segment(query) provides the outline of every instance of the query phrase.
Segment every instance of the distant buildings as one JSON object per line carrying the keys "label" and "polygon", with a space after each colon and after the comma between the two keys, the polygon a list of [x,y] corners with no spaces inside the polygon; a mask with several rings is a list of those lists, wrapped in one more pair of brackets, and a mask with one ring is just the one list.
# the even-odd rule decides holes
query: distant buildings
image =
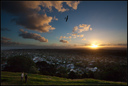
{"label": "distant buildings", "polygon": [[93,67],[86,67],[86,70],[89,71],[89,70],[93,72],[95,72],[98,68],[97,67],[91,68]]}
{"label": "distant buildings", "polygon": [[[70,72],[71,71],[78,72],[76,73],[83,74],[85,70],[86,71],[91,71],[93,72],[102,70],[100,68],[100,66],[103,66],[98,64],[102,63],[119,63],[121,65],[125,65],[127,64],[127,60],[124,59],[118,62],[113,59],[112,60],[112,55],[110,56],[111,58],[108,58],[109,56],[110,55],[106,56],[98,56],[90,54],[79,54],[75,52],[74,51],[70,53],[66,51],[60,52],[62,51],[56,50],[37,50],[39,51],[35,50],[12,50],[8,51],[4,50],[6,51],[2,51],[2,57],[6,57],[18,55],[26,55],[31,57],[35,63],[39,61],[45,61],[49,64],[57,65],[57,68],[63,67]],[[4,66],[7,64],[1,64],[1,67],[4,68]],[[114,58],[116,58],[115,56]]]}

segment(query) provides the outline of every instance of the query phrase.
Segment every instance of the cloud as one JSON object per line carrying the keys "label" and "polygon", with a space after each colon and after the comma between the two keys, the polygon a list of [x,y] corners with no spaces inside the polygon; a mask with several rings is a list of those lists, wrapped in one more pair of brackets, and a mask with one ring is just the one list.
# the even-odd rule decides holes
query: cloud
{"label": "cloud", "polygon": [[65,36],[62,38],[67,38]]}
{"label": "cloud", "polygon": [[44,39],[46,38],[40,36],[39,34],[35,33],[29,33],[25,31],[22,29],[20,29],[20,32],[22,32],[18,35],[24,38],[33,39],[37,40],[41,42],[48,42],[48,39]]}
{"label": "cloud", "polygon": [[64,38],[68,39],[66,38],[73,38],[70,36],[68,37],[64,36],[60,36],[60,39]]}
{"label": "cloud", "polygon": [[77,46],[75,43],[74,46]]}
{"label": "cloud", "polygon": [[[61,36],[60,35],[60,39],[65,38],[71,38],[84,37],[84,35],[84,34],[77,35],[79,34],[77,33],[80,33],[84,31],[92,30],[93,29],[89,27],[92,25],[83,24],[79,24],[79,25],[74,27],[72,31],[72,33],[67,33],[68,36],[69,34],[72,35],[68,37],[64,36],[65,37]],[[83,38],[82,40],[86,40],[87,39]]]}
{"label": "cloud", "polygon": [[72,37],[75,38],[76,38],[76,36]]}
{"label": "cloud", "polygon": [[[67,5],[75,10],[77,9],[78,5],[80,2],[81,1],[22,1],[18,2],[19,1],[15,2],[2,2],[3,5],[7,5],[2,9],[6,8],[5,9],[9,8],[6,6],[12,7],[9,9],[8,10],[12,12],[12,11],[16,13],[18,12],[19,13],[23,13],[21,12],[25,10],[25,13],[27,11],[32,12],[29,10],[24,8],[34,9],[34,11],[40,11],[41,10],[41,6],[45,8],[47,8],[51,11],[52,11],[52,7],[53,7],[59,11],[57,12],[64,12],[70,10],[68,9],[63,7],[63,3],[66,2]],[[19,7],[20,8],[15,8],[15,7]],[[20,9],[19,11],[17,10]],[[13,9],[15,10],[12,10]]]}
{"label": "cloud", "polygon": [[[56,28],[48,24],[53,20],[57,20],[59,19],[54,16],[55,17],[48,16],[45,14],[39,14],[38,11],[39,13],[42,9],[42,11],[46,8],[50,10],[51,11],[52,11],[52,7],[53,7],[59,11],[57,12],[64,12],[70,10],[63,7],[63,3],[66,2],[67,5],[72,8],[76,10],[78,5],[81,2],[77,1],[19,1],[21,2],[18,1],[14,2],[2,2],[2,10],[4,10],[18,17],[15,18],[11,20],[17,23],[16,24],[20,25],[26,28],[26,29],[33,30],[43,33],[41,32],[50,32],[48,31],[53,30]],[[40,8],[43,7],[43,9]]]}
{"label": "cloud", "polygon": [[84,37],[84,34],[79,35],[76,33],[74,33],[72,34],[73,38],[80,37]]}
{"label": "cloud", "polygon": [[89,27],[92,25],[83,24],[79,24],[79,25],[74,27],[72,31],[74,33],[75,32],[80,33],[84,31],[88,31],[93,29]]}
{"label": "cloud", "polygon": [[82,40],[86,40],[84,37]]}
{"label": "cloud", "polygon": [[10,29],[6,28],[1,28],[1,31],[12,31]]}
{"label": "cloud", "polygon": [[[79,30],[78,33],[80,33],[84,31],[89,31],[89,29],[91,25],[82,24],[82,26],[80,23],[79,28],[82,28],[77,30]],[[92,28],[91,29],[92,31]]]}
{"label": "cloud", "polygon": [[101,44],[98,46],[127,46],[127,44],[123,43],[113,44],[107,43],[109,44]]}
{"label": "cloud", "polygon": [[64,36],[60,36],[60,39],[64,38],[62,37]]}
{"label": "cloud", "polygon": [[80,36],[80,37],[84,37],[84,34],[83,34],[81,35]]}
{"label": "cloud", "polygon": [[67,37],[65,36],[60,36],[60,39],[65,38]]}
{"label": "cloud", "polygon": [[70,7],[71,7],[76,10],[78,5],[80,2],[81,1],[66,1],[66,4]]}
{"label": "cloud", "polygon": [[78,33],[73,33],[72,36],[76,36],[77,34]]}
{"label": "cloud", "polygon": [[16,42],[12,42],[10,38],[2,37],[1,40],[1,45],[17,45],[22,43]]}
{"label": "cloud", "polygon": [[80,34],[82,35],[77,35],[77,37],[84,37],[84,34]]}
{"label": "cloud", "polygon": [[[84,37],[84,35],[85,34],[79,34],[78,36],[78,33],[80,33],[84,31],[92,30],[93,29],[89,27],[92,25],[83,24],[79,24],[79,25],[74,27],[72,31],[72,33],[67,33],[68,36],[68,34],[72,35],[68,37],[64,36],[65,37],[61,36],[60,35],[60,39],[65,38],[71,38]],[[83,38],[82,40],[86,40],[87,39]]]}
{"label": "cloud", "polygon": [[7,40],[11,40],[11,39],[4,37],[2,37],[2,40],[9,41]]}
{"label": "cloud", "polygon": [[16,19],[14,19],[13,18],[14,22],[15,20],[18,25],[21,25],[28,29],[37,31],[42,33],[43,32],[49,32],[50,30],[54,30],[55,28],[48,24],[52,21],[53,18],[52,17],[48,17],[46,14],[42,15],[38,14],[30,14],[32,15],[24,16],[20,17]]}
{"label": "cloud", "polygon": [[52,46],[58,46],[58,44],[54,43],[52,44],[50,45]]}
{"label": "cloud", "polygon": [[21,2],[17,1],[15,2],[11,2],[7,1],[9,2],[2,2],[2,9],[7,11],[8,12],[13,14],[17,16],[21,15],[19,14],[26,16],[24,15],[31,14],[32,14],[41,10],[40,5],[39,7],[40,3],[41,2],[33,1],[19,1]]}
{"label": "cloud", "polygon": [[17,45],[22,44],[18,42],[6,41],[1,41],[1,44],[4,45],[9,45],[7,46],[12,45]]}
{"label": "cloud", "polygon": [[57,20],[59,19],[54,16],[55,17],[52,19]]}
{"label": "cloud", "polygon": [[63,3],[66,2],[66,4],[70,7],[71,7],[75,10],[76,10],[78,5],[80,2],[78,1],[42,1],[41,5],[46,8],[47,8],[51,11],[52,11],[52,7],[53,7],[59,11],[57,12],[64,12],[70,10],[63,7]]}
{"label": "cloud", "polygon": [[70,35],[68,38],[72,38]]}
{"label": "cloud", "polygon": [[55,28],[48,24],[54,19],[52,17],[48,16],[45,14],[38,14],[38,13],[41,9],[39,5],[41,5],[41,3],[38,3],[41,1],[37,2],[39,1],[23,1],[19,2],[2,2],[2,9],[18,17],[12,19],[13,22],[16,22],[16,24],[23,26],[27,29],[32,30],[34,30],[42,33],[43,32],[49,32],[50,30],[54,30]]}
{"label": "cloud", "polygon": [[79,29],[79,32],[77,33],[80,33],[84,31],[84,29]]}
{"label": "cloud", "polygon": [[91,46],[91,44],[85,44],[85,46]]}
{"label": "cloud", "polygon": [[78,27],[76,26],[74,27],[72,32],[76,32],[78,29]]}
{"label": "cloud", "polygon": [[127,46],[127,44],[125,44],[124,44],[121,43],[116,45],[120,46]]}
{"label": "cloud", "polygon": [[42,1],[42,6],[49,9],[51,11],[52,11],[52,7],[54,7],[56,9],[60,12],[64,12],[70,10],[68,9],[63,8],[63,3],[62,5],[63,1]]}
{"label": "cloud", "polygon": [[66,40],[60,40],[60,42],[65,43],[70,43]]}
{"label": "cloud", "polygon": [[85,27],[87,27],[87,24],[80,24],[79,26],[80,28]]}
{"label": "cloud", "polygon": [[98,46],[110,46],[112,44],[101,44]]}

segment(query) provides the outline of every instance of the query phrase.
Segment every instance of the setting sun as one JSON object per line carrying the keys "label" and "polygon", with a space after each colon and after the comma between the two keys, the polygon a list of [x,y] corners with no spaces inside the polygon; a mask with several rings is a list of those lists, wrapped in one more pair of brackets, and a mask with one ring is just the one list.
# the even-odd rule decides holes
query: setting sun
{"label": "setting sun", "polygon": [[99,45],[92,44],[91,48],[92,47],[93,48],[97,48],[98,46]]}

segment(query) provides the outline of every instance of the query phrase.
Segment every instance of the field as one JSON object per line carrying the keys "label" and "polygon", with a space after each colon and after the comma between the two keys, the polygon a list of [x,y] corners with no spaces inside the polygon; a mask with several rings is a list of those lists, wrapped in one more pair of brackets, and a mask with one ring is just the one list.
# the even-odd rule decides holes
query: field
{"label": "field", "polygon": [[69,79],[63,78],[52,76],[41,75],[35,74],[28,74],[28,80],[26,84],[24,81],[22,83],[20,76],[21,76],[21,72],[10,72],[2,71],[1,74],[1,85],[127,85],[127,83],[121,82],[116,82],[101,80],[93,79],[89,78],[79,79]]}

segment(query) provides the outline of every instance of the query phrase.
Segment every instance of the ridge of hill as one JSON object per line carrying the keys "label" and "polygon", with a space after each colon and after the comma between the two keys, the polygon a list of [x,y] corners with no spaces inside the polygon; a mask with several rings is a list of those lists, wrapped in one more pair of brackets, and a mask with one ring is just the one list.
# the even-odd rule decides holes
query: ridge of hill
{"label": "ridge of hill", "polygon": [[117,82],[111,81],[99,80],[90,78],[78,79],[71,79],[63,78],[52,76],[45,75],[33,74],[29,74],[28,72],[28,79],[27,83],[25,83],[25,79],[24,78],[22,83],[21,78],[21,72],[13,72],[1,71],[1,85],[127,85],[127,83],[125,82]]}

